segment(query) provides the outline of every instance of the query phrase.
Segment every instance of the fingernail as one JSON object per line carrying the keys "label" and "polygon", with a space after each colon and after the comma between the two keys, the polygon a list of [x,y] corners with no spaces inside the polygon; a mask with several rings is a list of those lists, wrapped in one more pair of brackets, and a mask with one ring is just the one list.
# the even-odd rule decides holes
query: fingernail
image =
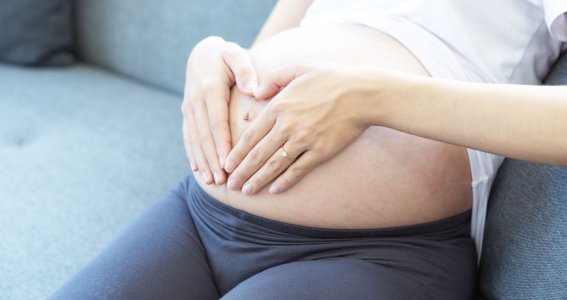
{"label": "fingernail", "polygon": [[265,89],[264,85],[263,84],[261,85],[260,86],[255,89],[257,90],[255,90],[253,95],[257,98],[258,96],[262,95]]}
{"label": "fingernail", "polygon": [[224,168],[224,157],[220,155],[219,154],[219,159],[220,167],[223,168]]}
{"label": "fingernail", "polygon": [[247,183],[243,185],[242,192],[247,195],[252,195],[254,191],[254,187],[251,184]]}
{"label": "fingernail", "polygon": [[227,181],[227,186],[230,190],[234,191],[238,190],[238,183],[235,179],[229,178],[228,183]]}
{"label": "fingernail", "polygon": [[201,175],[203,179],[205,182],[205,183],[209,184],[211,183],[211,179],[210,175],[206,172],[204,171],[200,173],[202,174]]}
{"label": "fingernail", "polygon": [[270,193],[272,194],[276,194],[280,192],[281,192],[281,187],[277,185],[274,184],[273,186],[272,184],[269,190]]}
{"label": "fingernail", "polygon": [[225,163],[224,168],[226,172],[231,173],[233,171],[234,171],[235,166],[234,162],[230,160],[226,160]]}
{"label": "fingernail", "polygon": [[256,84],[254,82],[250,81],[248,81],[245,85],[245,89],[246,93],[252,94],[254,93],[256,88]]}
{"label": "fingernail", "polygon": [[215,183],[218,184],[219,184],[220,180],[221,180],[221,176],[219,172],[218,171],[214,171],[213,174]]}

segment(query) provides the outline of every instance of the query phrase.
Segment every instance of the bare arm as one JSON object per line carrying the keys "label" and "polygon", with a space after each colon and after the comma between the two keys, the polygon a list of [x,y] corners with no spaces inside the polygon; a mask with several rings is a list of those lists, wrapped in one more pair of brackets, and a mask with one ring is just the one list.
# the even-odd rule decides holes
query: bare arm
{"label": "bare arm", "polygon": [[[420,136],[514,158],[548,164],[567,165],[567,86],[536,86],[474,83],[435,79],[401,75],[394,88],[385,91],[388,95],[377,95],[371,100],[377,108],[371,118],[371,122]],[[374,74],[376,82],[384,81],[382,74]]]}
{"label": "bare arm", "polygon": [[298,26],[301,20],[304,16],[307,9],[311,4],[313,0],[279,0],[253,43],[255,44],[265,39],[282,31]]}
{"label": "bare arm", "polygon": [[[422,137],[514,158],[542,163],[567,166],[567,86],[535,86],[471,83],[439,79],[386,70],[364,69],[313,62],[308,64],[292,65],[266,74],[255,94],[258,98],[274,97],[264,110],[247,130],[228,156],[226,169],[229,173],[235,170],[252,148],[258,153],[276,154],[272,140],[288,141],[289,145],[302,150],[302,155],[297,161],[293,160],[296,172],[292,169],[276,174],[269,161],[259,169],[263,177],[255,180],[261,183],[255,190],[267,183],[266,179],[277,177],[269,190],[274,193],[285,191],[316,166],[336,154],[370,126],[384,126]],[[242,174],[254,173],[254,169],[243,167]]]}

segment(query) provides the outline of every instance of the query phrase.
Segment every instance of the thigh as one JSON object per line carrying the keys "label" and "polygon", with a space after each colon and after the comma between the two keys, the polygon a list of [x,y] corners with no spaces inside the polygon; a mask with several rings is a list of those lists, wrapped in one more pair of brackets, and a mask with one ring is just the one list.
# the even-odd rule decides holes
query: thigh
{"label": "thigh", "polygon": [[222,299],[298,299],[361,299],[420,299],[427,298],[424,294],[420,293],[419,282],[407,274],[394,269],[363,260],[342,258],[310,261],[299,261],[278,266],[264,271],[244,281],[225,295]]}
{"label": "thigh", "polygon": [[145,212],[133,223],[93,261],[51,297],[54,299],[218,299],[218,294],[209,268],[204,250],[192,220],[185,201],[186,183],[181,183],[178,189],[169,193]]}

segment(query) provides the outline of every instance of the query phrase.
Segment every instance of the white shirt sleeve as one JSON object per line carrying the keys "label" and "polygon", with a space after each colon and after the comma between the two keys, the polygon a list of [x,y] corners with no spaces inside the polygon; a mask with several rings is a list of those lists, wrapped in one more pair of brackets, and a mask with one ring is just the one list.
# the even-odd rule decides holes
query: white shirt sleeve
{"label": "white shirt sleeve", "polygon": [[546,22],[552,37],[560,41],[567,42],[567,0],[542,0],[543,4],[543,8],[545,13],[545,20]]}

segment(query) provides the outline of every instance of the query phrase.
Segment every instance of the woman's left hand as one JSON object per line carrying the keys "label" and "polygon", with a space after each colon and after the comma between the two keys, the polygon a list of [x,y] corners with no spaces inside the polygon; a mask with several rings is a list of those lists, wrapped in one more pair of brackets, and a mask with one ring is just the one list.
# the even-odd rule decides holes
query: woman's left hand
{"label": "woman's left hand", "polygon": [[225,165],[225,170],[231,174],[228,181],[228,188],[232,190],[241,190],[246,194],[250,195],[260,190],[277,177],[269,189],[270,193],[280,193],[288,189],[317,165],[337,154],[365,131],[370,126],[364,121],[368,108],[363,104],[364,94],[373,85],[361,76],[362,72],[357,69],[335,64],[302,64],[286,67],[269,73],[262,79],[262,83],[255,94],[255,98],[266,99],[277,94],[243,135],[228,156]]}

